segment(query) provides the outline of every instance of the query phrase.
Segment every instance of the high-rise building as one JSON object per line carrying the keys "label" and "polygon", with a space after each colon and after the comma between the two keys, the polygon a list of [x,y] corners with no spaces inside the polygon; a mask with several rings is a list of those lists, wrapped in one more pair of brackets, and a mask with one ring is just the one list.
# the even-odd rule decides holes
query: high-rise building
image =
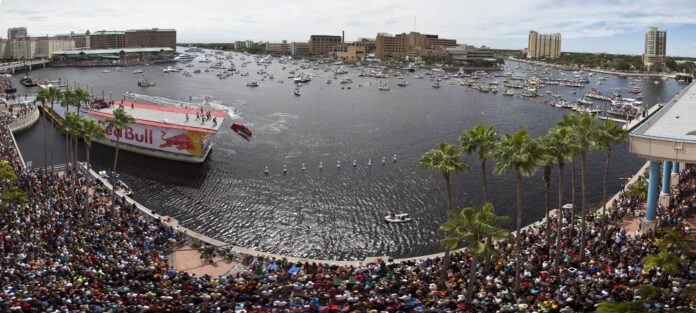
{"label": "high-rise building", "polygon": [[8,28],[7,33],[7,38],[9,39],[13,39],[17,38],[26,37],[28,36],[27,29],[26,27],[15,27],[13,28]]}
{"label": "high-rise building", "polygon": [[326,55],[333,51],[334,48],[342,43],[342,36],[326,35],[311,35],[309,43],[310,47],[310,54],[317,56],[322,55]]}
{"label": "high-rise building", "polygon": [[126,30],[124,40],[125,47],[149,48],[160,47],[168,47],[174,50],[176,49],[176,29],[165,29],[153,28],[151,29],[142,29]]}
{"label": "high-rise building", "polygon": [[646,31],[645,36],[645,48],[643,56],[643,61],[645,65],[650,68],[658,64],[664,64],[666,60],[666,39],[667,35],[666,31],[659,30],[655,27],[651,27]]}
{"label": "high-rise building", "polygon": [[549,34],[540,34],[533,30],[529,32],[528,43],[527,58],[556,58],[560,57],[561,49],[561,33]]}
{"label": "high-rise building", "polygon": [[456,39],[447,39],[441,38],[437,35],[423,34],[416,32],[398,34],[394,36],[384,33],[378,33],[375,44],[375,57],[382,60],[386,57],[404,57],[410,55],[445,55],[444,49],[457,46]]}
{"label": "high-rise building", "polygon": [[125,48],[125,32],[121,31],[98,31],[90,34],[90,49],[110,49]]}

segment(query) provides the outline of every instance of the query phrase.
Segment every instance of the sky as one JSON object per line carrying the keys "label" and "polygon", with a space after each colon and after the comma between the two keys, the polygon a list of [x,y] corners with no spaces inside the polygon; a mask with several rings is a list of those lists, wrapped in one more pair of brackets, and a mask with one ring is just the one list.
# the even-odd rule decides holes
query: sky
{"label": "sky", "polygon": [[89,30],[122,30],[138,28],[176,28],[178,42],[230,42],[237,40],[272,41],[307,41],[311,34],[340,34],[344,30],[347,41],[363,38],[374,38],[378,32],[401,33],[415,30],[422,33],[437,34],[444,38],[456,39],[460,43],[504,49],[520,49],[526,47],[529,29],[544,33],[562,33],[562,51],[642,54],[645,29],[652,26],[667,30],[667,55],[696,57],[696,0],[485,0],[356,0],[350,1],[316,0],[256,0],[252,1],[222,0],[0,0],[0,35],[5,37],[7,27],[26,26],[31,35],[41,36]]}

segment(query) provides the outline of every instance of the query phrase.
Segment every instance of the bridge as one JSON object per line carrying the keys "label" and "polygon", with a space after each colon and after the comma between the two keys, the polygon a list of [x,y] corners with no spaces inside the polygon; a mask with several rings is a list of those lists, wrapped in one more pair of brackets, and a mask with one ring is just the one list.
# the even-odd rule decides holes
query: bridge
{"label": "bridge", "polygon": [[38,60],[23,61],[19,61],[4,63],[0,63],[0,73],[9,73],[13,74],[17,71],[27,70],[31,70],[34,68],[44,68],[48,65],[50,65],[50,60],[44,59],[40,59]]}

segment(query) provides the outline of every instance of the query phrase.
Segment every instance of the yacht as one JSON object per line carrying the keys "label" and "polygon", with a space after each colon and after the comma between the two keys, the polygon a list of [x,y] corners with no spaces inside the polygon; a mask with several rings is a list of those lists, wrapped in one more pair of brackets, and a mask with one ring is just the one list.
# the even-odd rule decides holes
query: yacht
{"label": "yacht", "polygon": [[301,94],[300,90],[298,89],[300,88],[296,88],[293,93],[295,96],[300,96]]}
{"label": "yacht", "polygon": [[168,66],[168,67],[163,69],[162,72],[164,73],[177,72],[177,70],[176,69],[171,67],[172,66]]}
{"label": "yacht", "polygon": [[133,74],[143,74],[144,72],[144,71],[140,69],[137,69],[133,71]]}
{"label": "yacht", "polygon": [[247,82],[246,85],[248,87],[259,87],[259,86],[258,82]]}
{"label": "yacht", "polygon": [[398,84],[398,86],[403,87],[405,87],[409,85],[409,82],[404,80],[401,80]]}

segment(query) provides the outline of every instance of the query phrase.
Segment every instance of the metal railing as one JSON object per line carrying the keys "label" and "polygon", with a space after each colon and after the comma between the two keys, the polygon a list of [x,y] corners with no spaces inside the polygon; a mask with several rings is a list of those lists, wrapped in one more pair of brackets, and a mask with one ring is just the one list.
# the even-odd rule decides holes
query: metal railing
{"label": "metal railing", "polygon": [[37,120],[40,113],[39,112],[38,108],[34,107],[32,107],[32,111],[28,114],[17,119],[8,125],[9,126],[11,131],[13,132],[24,127],[25,126],[33,123]]}

